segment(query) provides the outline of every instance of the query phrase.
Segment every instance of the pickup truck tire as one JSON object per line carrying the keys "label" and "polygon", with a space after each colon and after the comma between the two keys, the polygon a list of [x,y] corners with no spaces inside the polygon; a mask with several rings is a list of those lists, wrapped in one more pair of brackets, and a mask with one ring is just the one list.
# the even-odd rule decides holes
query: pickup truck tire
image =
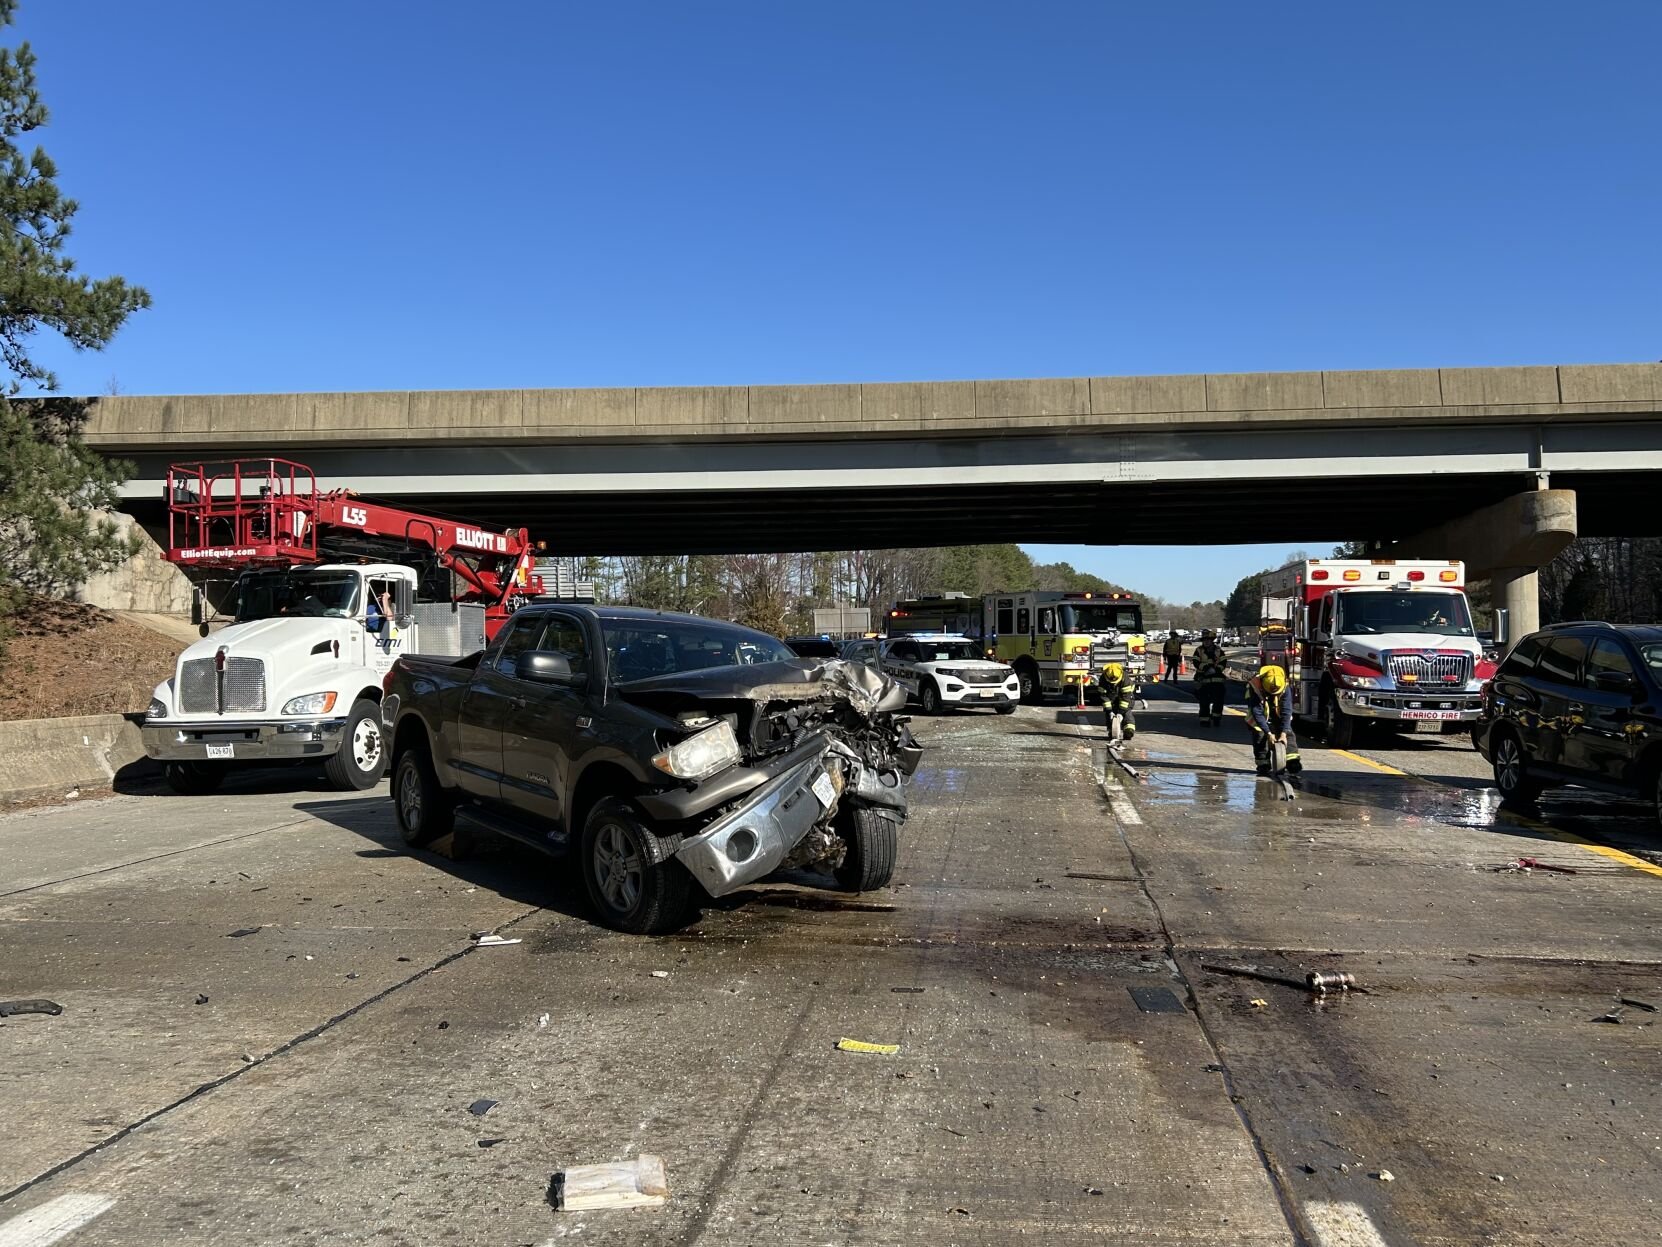
{"label": "pickup truck tire", "polygon": [[895,820],[867,807],[854,807],[839,821],[838,830],[848,845],[843,862],[835,869],[835,878],[844,889],[855,892],[872,891],[886,886],[892,877],[898,851],[898,826]]}
{"label": "pickup truck tire", "polygon": [[442,789],[425,748],[411,748],[402,754],[394,774],[392,788],[396,820],[404,844],[413,848],[423,847],[454,830],[455,803]]}
{"label": "pickup truck tire", "polygon": [[925,678],[920,685],[919,694],[919,700],[922,713],[928,716],[936,716],[942,712],[942,696],[937,686],[932,679]]}
{"label": "pickup truck tire", "polygon": [[203,795],[217,790],[225,777],[227,768],[222,764],[208,762],[183,761],[165,763],[164,768],[164,777],[171,788],[177,793],[184,795]]}
{"label": "pickup truck tire", "polygon": [[596,803],[587,817],[581,840],[579,866],[587,895],[603,923],[629,934],[662,935],[679,928],[691,910],[693,880],[681,863],[671,859],[651,865],[647,848],[648,829],[634,806],[626,800],[609,796]]}
{"label": "pickup truck tire", "polygon": [[360,699],[354,703],[343,733],[340,749],[324,763],[324,770],[331,784],[339,791],[366,791],[378,783],[386,767],[386,744],[380,718],[380,704],[368,699]]}

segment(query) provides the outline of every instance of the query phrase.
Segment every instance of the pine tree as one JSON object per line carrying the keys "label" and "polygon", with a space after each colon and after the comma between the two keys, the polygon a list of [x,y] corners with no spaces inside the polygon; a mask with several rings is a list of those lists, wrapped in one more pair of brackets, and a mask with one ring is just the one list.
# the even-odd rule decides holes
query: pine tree
{"label": "pine tree", "polygon": [[[28,593],[61,593],[92,574],[118,566],[135,548],[100,511],[115,506],[117,488],[131,466],[104,460],[86,448],[80,438],[88,406],[84,400],[41,397],[56,390],[57,378],[29,354],[30,341],[42,329],[54,330],[79,350],[104,348],[132,312],[150,306],[149,293],[116,277],[93,280],[79,273],[64,248],[78,204],[59,192],[56,165],[39,145],[27,153],[18,139],[48,121],[35,76],[36,58],[26,41],[15,49],[0,48],[0,360],[10,375],[0,407],[0,617],[15,609]],[[0,30],[13,24],[17,0],[0,0]]]}

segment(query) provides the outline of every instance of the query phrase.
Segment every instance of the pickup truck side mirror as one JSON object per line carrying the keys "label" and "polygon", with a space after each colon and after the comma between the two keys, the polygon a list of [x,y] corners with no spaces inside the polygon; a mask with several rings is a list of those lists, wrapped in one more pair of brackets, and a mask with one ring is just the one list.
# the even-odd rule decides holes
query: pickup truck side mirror
{"label": "pickup truck side mirror", "polygon": [[1634,692],[1637,688],[1637,682],[1632,674],[1619,671],[1604,670],[1594,673],[1594,683],[1600,690],[1610,692]]}
{"label": "pickup truck side mirror", "polygon": [[565,655],[549,651],[529,651],[519,656],[515,665],[515,673],[518,678],[525,681],[577,689],[585,687],[588,681],[587,673],[572,671],[569,659]]}

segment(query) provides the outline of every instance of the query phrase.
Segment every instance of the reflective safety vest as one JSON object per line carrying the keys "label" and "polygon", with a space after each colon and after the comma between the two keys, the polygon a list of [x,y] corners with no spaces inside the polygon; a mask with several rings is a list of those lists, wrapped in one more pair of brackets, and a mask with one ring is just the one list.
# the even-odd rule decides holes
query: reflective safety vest
{"label": "reflective safety vest", "polygon": [[1195,649],[1193,656],[1197,681],[1202,683],[1221,682],[1226,678],[1225,657],[1223,650],[1214,644],[1210,645],[1203,644]]}

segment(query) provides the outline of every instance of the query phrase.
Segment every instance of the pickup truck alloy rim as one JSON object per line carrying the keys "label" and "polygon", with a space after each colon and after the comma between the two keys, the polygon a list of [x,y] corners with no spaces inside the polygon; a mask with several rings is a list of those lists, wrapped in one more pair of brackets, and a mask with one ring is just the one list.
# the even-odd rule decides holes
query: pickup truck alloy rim
{"label": "pickup truck alloy rim", "polygon": [[354,728],[352,739],[352,753],[354,761],[360,770],[368,771],[379,765],[382,749],[381,734],[376,725],[368,719],[362,719]]}
{"label": "pickup truck alloy rim", "polygon": [[639,850],[625,830],[614,823],[601,828],[595,842],[594,857],[595,878],[600,891],[610,905],[620,912],[627,912],[633,909],[641,896],[642,862]]}
{"label": "pickup truck alloy rim", "polygon": [[402,773],[403,780],[399,790],[399,805],[406,827],[414,829],[420,827],[422,808],[421,786],[420,779],[413,769],[407,767]]}

